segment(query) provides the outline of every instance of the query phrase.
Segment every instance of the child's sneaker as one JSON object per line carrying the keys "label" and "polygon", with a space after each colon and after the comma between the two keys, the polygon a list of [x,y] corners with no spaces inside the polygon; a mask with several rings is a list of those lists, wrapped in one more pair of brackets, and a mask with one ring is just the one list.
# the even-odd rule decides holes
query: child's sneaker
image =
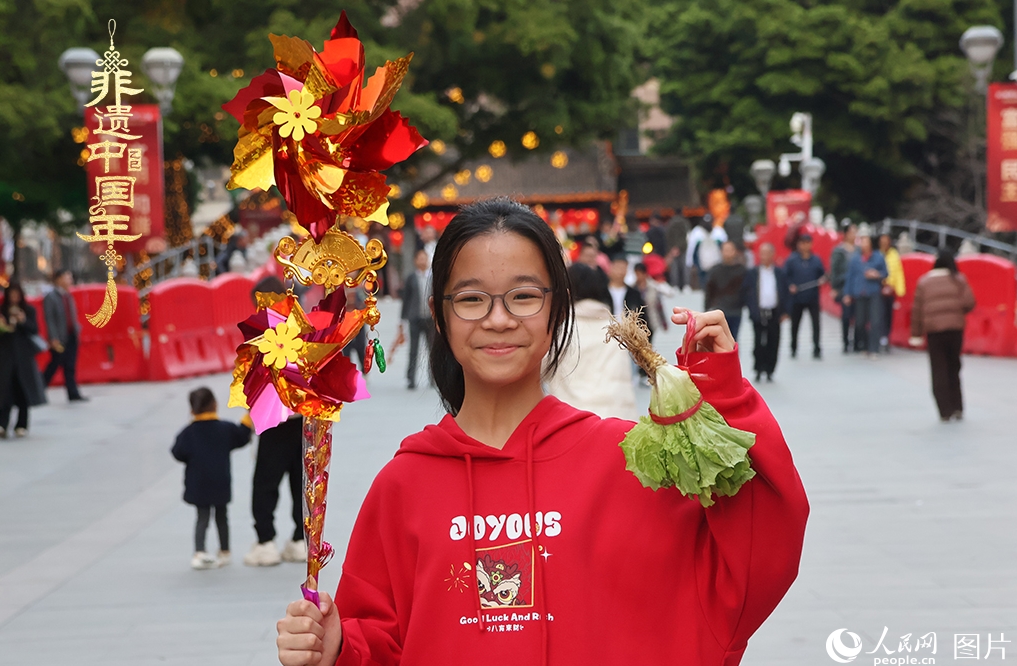
{"label": "child's sneaker", "polygon": [[231,555],[229,551],[222,551],[220,550],[216,559],[217,567],[221,567],[228,566],[231,562]]}
{"label": "child's sneaker", "polygon": [[217,559],[203,551],[198,551],[193,555],[191,562],[191,566],[193,569],[200,570],[216,568],[217,564]]}
{"label": "child's sneaker", "polygon": [[304,540],[297,541],[289,541],[284,548],[281,554],[282,560],[289,562],[306,562],[307,558],[307,552]]}
{"label": "child's sneaker", "polygon": [[281,561],[280,553],[273,540],[268,542],[255,544],[249,553],[244,556],[244,564],[248,566],[271,566],[278,565]]}

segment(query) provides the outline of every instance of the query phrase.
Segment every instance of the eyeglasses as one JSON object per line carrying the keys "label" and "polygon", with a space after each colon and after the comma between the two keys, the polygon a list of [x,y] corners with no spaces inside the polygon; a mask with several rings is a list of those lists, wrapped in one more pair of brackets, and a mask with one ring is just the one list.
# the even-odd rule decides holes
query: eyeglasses
{"label": "eyeglasses", "polygon": [[552,290],[544,287],[526,286],[509,290],[503,294],[490,294],[482,291],[468,290],[449,295],[444,295],[443,299],[451,302],[453,311],[461,320],[474,321],[483,319],[490,314],[495,299],[500,299],[506,311],[511,315],[518,318],[530,317],[537,314],[542,310],[546,297]]}

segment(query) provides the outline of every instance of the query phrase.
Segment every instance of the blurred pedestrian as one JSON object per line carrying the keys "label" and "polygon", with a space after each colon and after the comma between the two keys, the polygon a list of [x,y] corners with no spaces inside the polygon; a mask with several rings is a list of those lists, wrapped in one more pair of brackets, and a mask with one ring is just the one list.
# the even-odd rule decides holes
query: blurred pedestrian
{"label": "blurred pedestrian", "polygon": [[216,273],[217,275],[229,272],[237,265],[246,267],[246,252],[249,242],[249,238],[245,230],[241,226],[236,226],[232,235],[228,238],[225,246],[221,252],[216,256]]}
{"label": "blurred pedestrian", "polygon": [[[638,291],[626,283],[629,264],[624,254],[618,254],[611,259],[610,270],[608,274],[608,291],[612,299],[611,304],[612,313],[615,317],[620,319],[626,310],[639,311],[644,308],[645,304]],[[645,320],[645,312],[640,317]]]}
{"label": "blurred pedestrian", "polygon": [[655,254],[663,258],[667,253],[667,243],[666,232],[661,219],[658,215],[654,214],[649,217],[649,227],[646,233],[646,239],[651,245],[651,253]]}
{"label": "blurred pedestrian", "polygon": [[12,282],[5,288],[3,304],[0,308],[0,438],[6,438],[13,406],[18,408],[18,415],[14,430],[15,437],[24,437],[27,433],[29,422],[29,408],[43,404],[46,400],[43,382],[34,357],[45,349],[44,341],[38,335],[39,330],[35,308],[26,302],[20,283]]}
{"label": "blurred pedestrian", "polygon": [[74,282],[71,270],[63,269],[56,272],[53,279],[54,287],[43,299],[43,308],[51,354],[51,358],[44,372],[44,385],[49,386],[57,370],[62,368],[69,402],[85,401],[89,399],[81,395],[76,380],[76,372],[79,338],[81,327],[79,322],[75,302],[69,291]]}
{"label": "blurred pedestrian", "polygon": [[889,339],[893,328],[893,316],[897,298],[902,298],[906,293],[906,281],[902,261],[889,233],[882,233],[878,241],[880,251],[883,255],[887,270],[887,276],[883,282],[881,292],[883,308],[883,324],[880,341],[881,348],[885,351],[889,351],[890,343]]}
{"label": "blurred pedestrian", "polygon": [[433,257],[438,238],[438,232],[434,227],[429,225],[421,228],[418,232],[418,249],[422,249],[427,253],[429,266]]}
{"label": "blurred pedestrian", "polygon": [[775,265],[775,247],[769,243],[763,243],[759,249],[759,264],[746,272],[743,288],[743,299],[748,309],[754,330],[754,363],[755,379],[758,384],[763,375],[772,383],[778,358],[782,322],[787,319],[790,306],[790,295],[787,278],[782,269]]}
{"label": "blurred pedestrian", "polygon": [[746,273],[746,269],[740,258],[736,245],[730,241],[725,241],[721,247],[721,263],[712,267],[707,274],[704,291],[705,295],[705,310],[719,309],[723,312],[728,323],[733,338],[737,340],[744,305],[742,289]]}
{"label": "blurred pedestrian", "polygon": [[668,262],[668,283],[683,291],[686,283],[685,256],[687,249],[689,229],[689,221],[681,215],[676,214],[668,221],[665,231],[667,246],[666,258]]}
{"label": "blurred pedestrian", "polygon": [[724,222],[723,227],[728,239],[733,242],[740,253],[745,252],[745,244],[744,239],[746,222],[744,218],[736,212],[729,215]]}
{"label": "blurred pedestrian", "polygon": [[620,251],[623,246],[623,242],[617,222],[613,219],[603,219],[600,224],[598,235],[596,237],[599,246],[598,248],[601,253],[605,255],[612,256]]}
{"label": "blurred pedestrian", "polygon": [[425,338],[426,350],[430,348],[433,337],[434,327],[430,304],[431,294],[430,290],[431,286],[430,261],[426,252],[422,249],[416,252],[414,259],[415,270],[407,276],[403,287],[400,331],[409,330],[409,366],[407,372],[408,389],[412,390],[416,388],[416,376],[418,361],[420,354],[420,338]]}
{"label": "blurred pedestrian", "polygon": [[820,304],[819,300],[820,286],[826,282],[826,271],[822,260],[813,253],[813,239],[810,233],[802,233],[797,236],[796,249],[785,262],[784,269],[788,281],[791,298],[791,355],[794,359],[797,354],[799,329],[804,312],[808,311],[812,328],[813,354],[814,359],[821,359],[820,330]]}
{"label": "blurred pedestrian", "polygon": [[[342,353],[352,360],[354,352],[356,353],[359,360],[359,366],[362,374],[365,370],[367,339],[368,326],[362,326],[355,337],[344,347]],[[362,289],[355,287],[344,287],[345,292],[347,299],[346,310],[363,309],[366,307],[366,301]]]}
{"label": "blurred pedestrian", "polygon": [[[832,250],[830,268],[830,283],[834,300],[841,306],[841,325],[842,331],[843,353],[848,354],[852,347],[851,340],[851,327],[854,317],[854,304],[844,302],[844,289],[851,258],[857,250],[856,246],[857,226],[850,223],[844,230],[842,241]],[[854,350],[858,352],[861,341],[855,341]]]}
{"label": "blurred pedestrian", "polygon": [[[193,421],[178,434],[171,453],[179,461],[185,463],[184,490],[183,501],[196,507],[195,552],[190,563],[193,569],[206,569],[224,566],[230,564],[230,553],[227,505],[231,500],[231,475],[230,454],[232,450],[245,446],[251,438],[251,422],[247,415],[240,425],[218,419],[216,399],[210,389],[201,387],[188,394]],[[216,557],[210,556],[205,547],[207,530],[213,510],[219,538],[220,549]]]}
{"label": "blurred pedestrian", "polygon": [[568,268],[575,314],[575,328],[571,342],[559,364],[559,370],[547,380],[547,393],[576,408],[592,412],[603,418],[611,417],[633,419],[638,417],[632,380],[632,365],[628,353],[614,342],[605,342],[605,329],[612,319],[612,298],[596,269],[577,263]]}
{"label": "blurred pedestrian", "polygon": [[[251,506],[257,541],[243,559],[246,566],[277,566],[281,561],[300,562],[306,561],[306,549],[303,525],[302,416],[295,414],[276,426],[265,430],[259,435],[252,484],[252,497]],[[274,515],[279,499],[279,489],[284,477],[287,477],[291,500],[291,515],[294,525],[291,537],[281,551],[275,543],[277,533],[274,524]],[[286,288],[276,276],[269,276],[256,283],[251,295],[253,301],[256,292],[284,293]]]}
{"label": "blurred pedestrian", "polygon": [[845,285],[844,301],[855,306],[855,342],[863,341],[863,347],[868,358],[875,358],[879,350],[879,341],[883,330],[882,326],[883,306],[881,293],[883,280],[887,277],[886,263],[881,253],[874,249],[872,238],[866,235],[861,237],[858,250],[851,259]]}
{"label": "blurred pedestrian", "polygon": [[669,317],[665,313],[662,296],[662,288],[670,291],[666,284],[659,282],[650,276],[646,263],[637,263],[633,268],[635,279],[635,288],[639,293],[645,305],[645,317],[650,333],[650,341],[656,332],[666,330]]}
{"label": "blurred pedestrian", "polygon": [[723,227],[713,227],[713,217],[708,214],[703,216],[700,223],[690,231],[687,241],[686,260],[686,268],[694,269],[697,277],[697,286],[700,290],[705,288],[707,272],[721,261],[720,245],[728,240]]}
{"label": "blurred pedestrian", "polygon": [[589,236],[584,242],[580,250],[577,260],[578,263],[582,263],[598,270],[605,285],[607,282],[607,274],[610,269],[610,260],[600,251],[599,246],[595,237]]}
{"label": "blurred pedestrian", "polygon": [[914,294],[910,343],[914,346],[920,345],[922,335],[926,337],[931,370],[933,394],[940,414],[941,421],[961,420],[963,416],[963,403],[960,380],[961,354],[965,324],[965,315],[974,309],[976,302],[972,291],[966,279],[958,270],[952,253],[948,250],[941,250],[937,256],[933,268],[919,280]]}

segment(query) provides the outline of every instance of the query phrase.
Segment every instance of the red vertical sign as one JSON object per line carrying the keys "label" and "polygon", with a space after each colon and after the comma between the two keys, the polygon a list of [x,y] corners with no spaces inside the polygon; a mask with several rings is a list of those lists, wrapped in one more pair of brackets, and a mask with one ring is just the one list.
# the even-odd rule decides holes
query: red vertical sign
{"label": "red vertical sign", "polygon": [[992,232],[1017,231],[1017,83],[994,83],[989,86],[987,106],[987,229]]}
{"label": "red vertical sign", "polygon": [[[105,166],[106,160],[98,159],[87,162],[89,204],[94,203],[96,194],[96,177],[125,176],[135,176],[133,209],[126,211],[130,217],[126,234],[141,234],[141,238],[131,242],[119,242],[116,247],[129,253],[151,248],[148,243],[153,239],[161,239],[164,235],[164,172],[160,108],[157,104],[131,105],[129,126],[131,134],[141,138],[129,140],[129,149],[141,149],[141,171],[129,171],[129,160],[127,151],[122,157],[108,159],[109,171]],[[96,140],[95,130],[99,129],[100,110],[88,108],[85,114],[85,124],[89,131],[91,140]]]}

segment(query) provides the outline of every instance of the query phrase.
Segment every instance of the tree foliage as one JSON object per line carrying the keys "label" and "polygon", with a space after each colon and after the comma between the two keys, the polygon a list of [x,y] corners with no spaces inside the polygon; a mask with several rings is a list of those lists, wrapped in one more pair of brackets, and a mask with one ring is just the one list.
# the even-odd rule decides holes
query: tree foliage
{"label": "tree foliage", "polygon": [[[675,0],[658,9],[657,25],[662,26],[653,43],[655,73],[661,77],[664,107],[679,118],[661,149],[684,154],[696,164],[704,181],[711,184],[728,176],[743,194],[754,190],[747,176],[750,162],[797,150],[789,142],[788,122],[795,110],[812,113],[816,155],[828,164],[819,200],[828,207],[875,218],[896,213],[902,200],[928,193],[930,182],[956,177],[969,138],[963,115],[973,93],[966,62],[958,47],[958,38],[968,26],[987,23],[1004,29],[1004,6],[990,0],[840,0],[715,0],[709,3]],[[998,73],[1009,72],[1013,62],[1005,48],[996,63]],[[793,176],[774,187],[797,185]],[[971,186],[965,179],[955,190]]]}
{"label": "tree foliage", "polygon": [[[454,170],[460,161],[483,153],[493,140],[504,140],[510,155],[526,152],[519,140],[527,130],[538,133],[541,151],[609,135],[634,110],[628,93],[640,81],[637,61],[645,30],[646,0],[430,0],[426,1],[354,0],[339,5],[321,0],[149,0],[126,3],[119,0],[0,0],[0,59],[11,64],[0,70],[0,214],[17,226],[24,219],[54,220],[57,209],[72,211],[80,222],[85,210],[85,176],[76,163],[81,147],[71,141],[70,129],[82,123],[64,76],[56,64],[61,53],[71,46],[89,46],[101,53],[108,47],[107,18],[117,19],[116,43],[145,93],[131,101],[152,102],[151,85],[142,72],[141,57],[149,47],[171,46],[183,54],[186,63],[177,83],[172,113],[164,119],[166,157],[182,155],[196,161],[230,164],[238,124],[219,108],[255,75],[275,65],[268,33],[301,36],[319,48],[344,8],[365,43],[370,67],[415,50],[411,72],[393,106],[407,114],[428,139],[441,139],[450,149],[442,156],[424,150],[392,175],[403,184],[403,197],[411,196],[429,170],[423,162],[440,161],[439,170]],[[448,96],[453,88],[461,89],[462,100]],[[13,200],[14,191],[25,200]]]}

